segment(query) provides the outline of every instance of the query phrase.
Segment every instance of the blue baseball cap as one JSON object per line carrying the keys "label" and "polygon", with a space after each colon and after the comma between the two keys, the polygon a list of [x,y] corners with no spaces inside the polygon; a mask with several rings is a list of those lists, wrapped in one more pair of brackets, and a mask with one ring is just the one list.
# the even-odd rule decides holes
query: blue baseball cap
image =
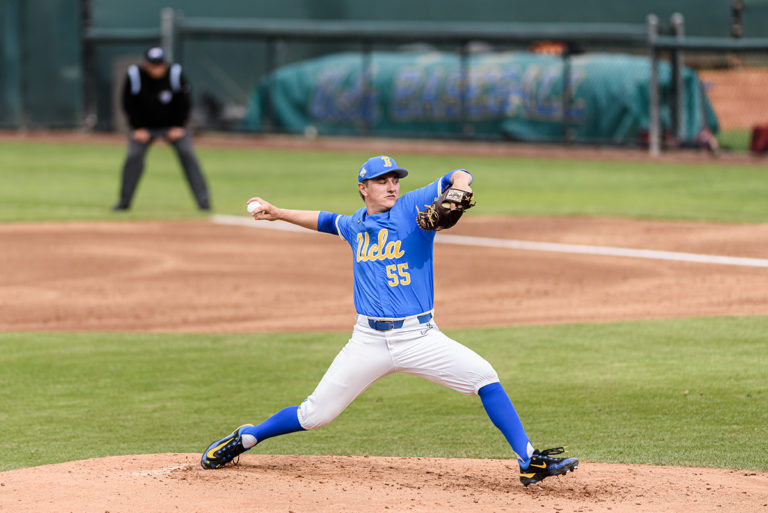
{"label": "blue baseball cap", "polygon": [[398,178],[403,178],[408,175],[408,171],[397,166],[397,164],[393,158],[385,155],[378,156],[369,158],[360,168],[358,175],[358,182],[374,178],[387,173],[396,172]]}

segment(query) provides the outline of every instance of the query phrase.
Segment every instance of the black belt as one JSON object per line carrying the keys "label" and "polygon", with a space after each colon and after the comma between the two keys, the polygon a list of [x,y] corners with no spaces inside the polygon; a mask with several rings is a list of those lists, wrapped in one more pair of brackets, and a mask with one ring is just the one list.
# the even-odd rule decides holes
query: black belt
{"label": "black belt", "polygon": [[[385,331],[402,328],[405,319],[395,320],[377,320],[368,318],[368,323],[371,328],[380,331]],[[427,313],[416,317],[421,325],[428,322],[432,319],[432,313]]]}

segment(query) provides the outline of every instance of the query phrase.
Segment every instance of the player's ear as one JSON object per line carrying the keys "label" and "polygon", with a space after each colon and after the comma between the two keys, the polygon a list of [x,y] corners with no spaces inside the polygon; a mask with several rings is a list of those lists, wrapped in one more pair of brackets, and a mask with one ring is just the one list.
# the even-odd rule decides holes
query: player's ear
{"label": "player's ear", "polygon": [[367,198],[367,183],[368,182],[364,181],[362,182],[358,182],[358,189],[361,196],[364,200],[366,196]]}

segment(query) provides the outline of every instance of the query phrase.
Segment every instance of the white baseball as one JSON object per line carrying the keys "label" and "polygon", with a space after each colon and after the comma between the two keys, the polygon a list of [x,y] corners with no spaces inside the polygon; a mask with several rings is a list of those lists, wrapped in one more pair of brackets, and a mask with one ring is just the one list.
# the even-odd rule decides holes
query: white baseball
{"label": "white baseball", "polygon": [[253,214],[257,212],[261,211],[261,205],[260,203],[256,201],[252,201],[247,204],[247,210],[249,214]]}

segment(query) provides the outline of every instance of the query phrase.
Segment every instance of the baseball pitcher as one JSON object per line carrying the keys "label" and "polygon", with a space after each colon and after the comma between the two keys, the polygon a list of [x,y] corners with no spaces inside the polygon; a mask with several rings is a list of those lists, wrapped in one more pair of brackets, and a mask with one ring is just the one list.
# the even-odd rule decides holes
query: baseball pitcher
{"label": "baseball pitcher", "polygon": [[473,207],[472,175],[464,169],[455,169],[426,186],[400,196],[399,180],[407,176],[408,171],[398,166],[392,157],[381,155],[369,159],[358,169],[358,189],[365,205],[350,216],[330,212],[281,209],[259,197],[251,198],[248,209],[257,221],[279,220],[338,236],[350,245],[353,257],[354,299],[357,317],[351,338],[335,358],[314,391],[300,405],[285,408],[258,425],[246,424],[207,446],[200,463],[207,469],[220,468],[267,438],[289,433],[319,428],[331,422],[360,394],[375,381],[391,373],[403,372],[424,378],[467,395],[478,395],[491,421],[502,433],[517,456],[521,482],[526,486],[550,476],[561,475],[577,469],[578,459],[554,457],[564,452],[562,447],[540,451],[533,447],[512,404],[493,367],[477,353],[442,333],[434,320],[433,242],[437,231],[455,225],[466,209]]}

